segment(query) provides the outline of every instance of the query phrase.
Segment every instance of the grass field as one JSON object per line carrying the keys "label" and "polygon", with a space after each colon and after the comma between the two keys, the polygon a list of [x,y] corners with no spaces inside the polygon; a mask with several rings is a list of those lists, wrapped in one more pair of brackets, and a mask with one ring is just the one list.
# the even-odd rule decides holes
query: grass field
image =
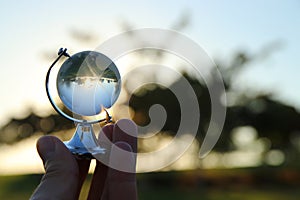
{"label": "grass field", "polygon": [[[139,199],[144,200],[161,200],[171,199],[174,200],[197,200],[201,199],[206,200],[284,200],[296,200],[300,199],[300,191],[298,188],[297,184],[292,186],[283,184],[271,183],[267,180],[262,180],[262,184],[253,184],[249,179],[245,179],[247,173],[243,172],[239,172],[237,177],[242,177],[241,179],[233,178],[232,174],[237,174],[232,172],[215,172],[209,172],[204,176],[200,176],[206,181],[198,181],[196,173],[169,172],[165,173],[160,173],[138,174],[138,187]],[[41,179],[42,175],[37,174],[35,175],[1,176],[0,177],[0,199],[18,200],[29,199],[30,195]],[[91,176],[89,176],[84,186],[80,199],[85,199],[87,194],[89,183]]]}

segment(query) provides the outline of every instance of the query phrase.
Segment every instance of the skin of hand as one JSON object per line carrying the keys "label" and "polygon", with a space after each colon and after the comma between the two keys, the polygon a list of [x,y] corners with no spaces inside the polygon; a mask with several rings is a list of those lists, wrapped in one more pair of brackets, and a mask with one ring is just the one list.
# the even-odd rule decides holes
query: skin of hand
{"label": "skin of hand", "polygon": [[[130,169],[129,172],[120,171],[112,168],[104,164],[97,160],[88,196],[88,200],[137,200],[137,195],[136,176],[135,172],[136,162],[137,142],[137,127],[131,120],[123,119],[114,124],[110,124],[103,127],[98,140],[101,145],[101,138],[105,137],[110,140],[112,144],[109,154],[109,163],[123,165]],[[45,173],[40,183],[32,195],[31,200],[75,200],[79,197],[82,185],[87,175],[90,164],[90,160],[75,158],[59,139],[53,136],[42,136],[37,143],[37,150],[43,162]],[[125,150],[127,153],[119,155],[114,149],[118,149]]]}

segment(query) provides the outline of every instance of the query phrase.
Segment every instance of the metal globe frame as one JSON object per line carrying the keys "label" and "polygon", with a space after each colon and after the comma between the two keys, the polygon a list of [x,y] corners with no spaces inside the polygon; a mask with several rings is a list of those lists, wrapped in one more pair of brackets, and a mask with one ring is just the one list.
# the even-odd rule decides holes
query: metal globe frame
{"label": "metal globe frame", "polygon": [[65,141],[64,143],[69,150],[74,154],[82,158],[92,159],[96,155],[105,153],[105,149],[100,146],[94,133],[93,129],[92,124],[103,122],[108,123],[112,122],[112,118],[106,109],[104,109],[106,116],[105,118],[93,120],[88,121],[84,119],[79,119],[71,116],[67,114],[58,107],[51,95],[49,89],[49,80],[51,71],[55,65],[60,59],[63,56],[67,57],[71,57],[67,52],[67,48],[60,48],[58,52],[58,56],[54,62],[52,63],[47,72],[45,83],[45,85],[47,96],[52,106],[57,113],[69,120],[74,122],[76,124],[76,128],[75,132],[73,136],[69,141]]}

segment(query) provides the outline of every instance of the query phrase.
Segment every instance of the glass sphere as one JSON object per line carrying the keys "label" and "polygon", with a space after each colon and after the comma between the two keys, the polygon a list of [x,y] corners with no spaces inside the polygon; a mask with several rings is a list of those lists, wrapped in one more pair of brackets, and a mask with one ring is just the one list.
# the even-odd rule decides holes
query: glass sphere
{"label": "glass sphere", "polygon": [[121,82],[119,71],[113,61],[106,56],[98,52],[92,51],[84,51],[73,55],[62,64],[57,76],[57,86],[58,94],[64,105],[71,111],[82,116],[93,116],[98,114],[105,108],[110,108],[115,102],[120,94]]}

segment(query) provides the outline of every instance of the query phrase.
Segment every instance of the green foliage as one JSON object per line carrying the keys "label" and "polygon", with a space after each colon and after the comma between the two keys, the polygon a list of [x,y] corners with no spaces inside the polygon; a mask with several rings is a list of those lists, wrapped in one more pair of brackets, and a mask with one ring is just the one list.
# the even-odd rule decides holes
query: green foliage
{"label": "green foliage", "polygon": [[[267,199],[278,200],[298,200],[300,195],[299,186],[299,180],[294,179],[293,185],[288,185],[284,182],[278,182],[278,177],[284,177],[285,171],[273,169],[274,170],[266,170],[248,169],[246,170],[220,170],[176,172],[151,173],[145,174],[138,174],[137,178],[138,182],[138,195],[140,200],[150,200],[155,199],[160,200],[170,199],[175,200],[179,199],[194,200],[253,200],[263,200]],[[20,175],[16,176],[0,176],[0,199],[21,200],[29,199],[29,198],[41,179],[42,175]],[[82,200],[86,199],[91,179],[91,175],[89,175],[84,185],[82,193],[79,199]],[[299,176],[299,172],[294,171],[294,176]],[[251,183],[257,179],[257,183]],[[250,180],[249,177],[255,177]],[[251,175],[256,174],[256,176]]]}
{"label": "green foliage", "polygon": [[0,194],[0,199],[21,200],[29,199],[34,190],[39,183],[41,179],[42,175],[36,174],[37,175],[32,174],[34,175],[28,175],[8,176],[0,176],[0,189],[1,187]]}

